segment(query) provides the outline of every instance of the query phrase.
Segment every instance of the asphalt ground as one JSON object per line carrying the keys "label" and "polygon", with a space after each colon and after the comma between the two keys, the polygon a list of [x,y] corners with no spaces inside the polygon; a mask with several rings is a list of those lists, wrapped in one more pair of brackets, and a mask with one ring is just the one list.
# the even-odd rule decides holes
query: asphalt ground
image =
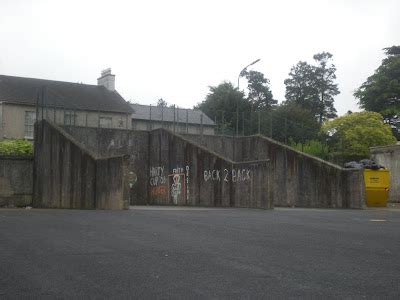
{"label": "asphalt ground", "polygon": [[58,298],[115,299],[138,298],[142,299],[233,298],[249,299],[268,298],[400,298],[400,209],[348,210],[288,209],[261,210],[251,209],[230,209],[135,207],[127,211],[38,210],[0,209],[0,299],[29,298],[51,299]]}

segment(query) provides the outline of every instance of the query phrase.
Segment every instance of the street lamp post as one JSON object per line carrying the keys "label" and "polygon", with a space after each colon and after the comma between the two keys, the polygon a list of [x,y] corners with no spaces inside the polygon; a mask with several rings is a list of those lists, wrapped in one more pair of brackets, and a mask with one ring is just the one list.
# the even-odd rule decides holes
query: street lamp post
{"label": "street lamp post", "polygon": [[[239,74],[237,84],[238,90],[239,92],[240,77],[242,77],[244,76],[244,72],[247,71],[247,68],[255,64],[261,60],[259,59],[257,59],[242,69],[240,73]],[[237,115],[236,122],[236,134],[238,137],[239,129],[238,131],[239,121],[239,97],[236,104],[236,117]]]}

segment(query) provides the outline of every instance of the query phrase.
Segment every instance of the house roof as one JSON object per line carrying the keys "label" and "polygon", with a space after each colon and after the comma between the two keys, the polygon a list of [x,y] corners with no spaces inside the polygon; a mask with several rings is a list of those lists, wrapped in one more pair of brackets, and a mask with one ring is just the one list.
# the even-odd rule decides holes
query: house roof
{"label": "house roof", "polygon": [[0,102],[7,102],[21,104],[35,105],[38,91],[43,87],[47,87],[47,95],[45,104],[49,106],[63,107],[68,109],[85,110],[108,112],[131,113],[132,109],[128,103],[115,91],[110,91],[102,86],[58,81],[30,78],[0,75]]}
{"label": "house roof", "polygon": [[151,121],[150,120],[156,121],[173,122],[195,124],[199,124],[203,123],[203,125],[213,126],[216,124],[211,119],[200,110],[190,109],[186,109],[170,107],[165,107],[144,105],[138,104],[130,104],[134,111],[132,114],[132,119],[143,120]]}

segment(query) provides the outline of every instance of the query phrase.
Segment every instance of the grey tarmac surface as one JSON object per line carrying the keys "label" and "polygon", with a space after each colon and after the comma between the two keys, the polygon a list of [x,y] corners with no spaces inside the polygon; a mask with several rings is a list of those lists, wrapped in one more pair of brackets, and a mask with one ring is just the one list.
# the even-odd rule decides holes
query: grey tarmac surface
{"label": "grey tarmac surface", "polygon": [[277,209],[272,210],[187,208],[134,207],[127,211],[105,211],[0,209],[0,299],[29,298],[85,298],[89,299],[164,298],[184,299],[191,298],[241,298],[248,299],[271,298],[400,298],[400,209],[340,210],[298,209]]}

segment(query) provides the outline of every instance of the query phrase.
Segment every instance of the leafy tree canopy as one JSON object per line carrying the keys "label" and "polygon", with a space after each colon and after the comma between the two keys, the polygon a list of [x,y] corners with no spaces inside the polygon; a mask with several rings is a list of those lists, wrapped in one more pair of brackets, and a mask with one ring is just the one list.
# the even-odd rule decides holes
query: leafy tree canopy
{"label": "leafy tree canopy", "polygon": [[360,107],[369,111],[380,112],[383,116],[388,117],[398,114],[400,111],[400,46],[393,46],[385,49],[384,50],[387,56],[382,62],[374,74],[369,77],[355,92],[354,95],[359,101]]}
{"label": "leafy tree canopy", "polygon": [[234,131],[236,122],[236,110],[237,104],[239,108],[239,112],[244,112],[249,113],[251,109],[251,104],[244,98],[244,93],[235,88],[231,82],[224,82],[216,86],[209,86],[209,92],[206,97],[206,99],[195,107],[201,110],[208,116],[213,120],[217,119],[219,123],[224,124],[227,130]]}
{"label": "leafy tree canopy", "polygon": [[168,105],[167,100],[166,102],[163,98],[159,98],[161,99],[158,99],[157,104],[157,106],[162,107],[167,107]]}
{"label": "leafy tree canopy", "polygon": [[390,126],[384,124],[382,115],[374,112],[354,112],[354,113],[343,116],[327,122],[322,127],[322,131],[330,137],[331,148],[336,156],[342,157],[348,160],[366,158],[370,156],[369,148],[375,146],[391,145],[396,143],[396,139],[393,135]]}
{"label": "leafy tree canopy", "polygon": [[275,109],[272,113],[273,138],[283,142],[287,142],[290,140],[296,143],[317,138],[320,129],[320,125],[309,110],[296,103],[290,102],[284,102]]}
{"label": "leafy tree canopy", "polygon": [[248,82],[248,101],[251,103],[253,111],[265,110],[269,110],[277,104],[277,100],[274,100],[272,93],[269,86],[270,82],[269,79],[265,78],[264,74],[260,72],[256,71],[246,71],[243,75],[245,76]]}
{"label": "leafy tree canopy", "polygon": [[313,55],[316,65],[311,65],[306,62],[300,61],[297,65],[293,66],[289,74],[289,78],[284,81],[286,88],[286,93],[285,95],[288,102],[294,102],[311,111],[318,120],[321,125],[324,120],[331,118],[336,117],[336,110],[334,107],[334,97],[340,93],[337,84],[335,83],[336,75],[335,76],[336,68],[331,62],[333,56],[328,52],[324,52]]}

